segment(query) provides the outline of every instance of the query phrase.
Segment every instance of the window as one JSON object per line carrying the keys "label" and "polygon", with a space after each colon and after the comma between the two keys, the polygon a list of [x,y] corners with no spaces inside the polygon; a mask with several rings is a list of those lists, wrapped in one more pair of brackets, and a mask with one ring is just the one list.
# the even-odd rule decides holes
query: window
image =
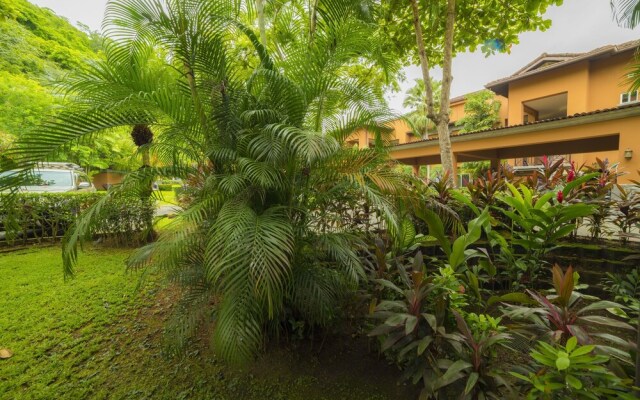
{"label": "window", "polygon": [[45,171],[35,170],[32,175],[28,176],[28,180],[25,186],[30,187],[40,187],[44,186],[65,187],[72,186],[72,174],[68,171]]}
{"label": "window", "polygon": [[625,104],[634,103],[639,101],[639,94],[637,90],[632,92],[622,93],[620,96],[620,103],[621,105]]}
{"label": "window", "polygon": [[459,183],[459,187],[466,187],[471,181],[471,174],[465,173],[461,173],[463,174],[459,174],[459,178],[458,183]]}
{"label": "window", "polygon": [[527,114],[524,115],[523,123],[525,124],[529,123],[529,115]]}
{"label": "window", "polygon": [[389,143],[390,146],[394,146],[399,145],[399,139],[393,139],[395,140],[391,140]]}

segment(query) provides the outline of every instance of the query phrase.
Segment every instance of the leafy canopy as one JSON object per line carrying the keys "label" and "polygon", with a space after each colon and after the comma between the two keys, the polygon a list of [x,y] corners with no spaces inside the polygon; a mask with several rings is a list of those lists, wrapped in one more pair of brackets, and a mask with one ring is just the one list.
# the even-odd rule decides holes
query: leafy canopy
{"label": "leafy canopy", "polygon": [[168,330],[169,349],[177,351],[203,320],[215,318],[214,347],[224,359],[240,362],[250,359],[263,345],[268,332],[278,332],[290,317],[304,321],[307,326],[326,326],[340,310],[340,303],[364,273],[356,252],[361,244],[356,234],[370,223],[345,225],[345,204],[372,210],[391,232],[397,229],[391,195],[403,193],[405,175],[395,173],[386,153],[380,149],[353,150],[342,144],[357,126],[381,132],[379,121],[389,118],[388,110],[359,74],[352,76],[348,67],[358,60],[374,58],[380,49],[370,39],[374,26],[357,18],[352,3],[339,1],[331,3],[331,13],[320,14],[314,37],[306,36],[272,50],[261,45],[253,31],[237,19],[235,5],[214,0],[169,0],[161,2],[138,0],[115,0],[108,2],[105,31],[109,39],[104,59],[68,79],[65,91],[72,103],[37,130],[21,137],[12,153],[17,163],[26,168],[68,146],[118,127],[147,125],[158,135],[145,147],[162,167],[147,167],[134,172],[85,213],[65,239],[64,259],[67,273],[72,275],[77,256],[77,245],[89,235],[102,208],[118,197],[141,196],[156,176],[179,177],[190,183],[194,197],[156,242],[139,249],[128,262],[132,268],[152,267],[164,270],[172,280],[184,286],[184,297]]}

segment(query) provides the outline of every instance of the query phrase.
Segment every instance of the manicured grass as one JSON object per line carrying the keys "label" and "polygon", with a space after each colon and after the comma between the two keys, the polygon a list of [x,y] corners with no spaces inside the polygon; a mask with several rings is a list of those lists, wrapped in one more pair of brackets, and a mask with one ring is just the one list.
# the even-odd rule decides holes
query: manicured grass
{"label": "manicured grass", "polygon": [[158,203],[161,205],[177,205],[178,203],[176,196],[175,191],[171,190],[173,191],[156,191],[154,196],[158,199]]}
{"label": "manicured grass", "polygon": [[396,385],[397,372],[372,356],[355,349],[350,339],[344,338],[327,344],[319,356],[309,351],[307,345],[300,344],[297,350],[274,350],[243,371],[231,369],[216,358],[209,348],[206,337],[197,343],[181,358],[166,359],[161,355],[162,327],[175,302],[176,294],[174,289],[160,289],[159,279],[153,278],[138,291],[139,274],[125,272],[124,263],[129,250],[88,248],[81,256],[76,278],[65,282],[62,273],[59,247],[23,249],[0,255],[0,348],[8,348],[15,354],[12,358],[0,361],[0,399],[182,399],[354,399],[392,399],[415,398],[413,391]]}

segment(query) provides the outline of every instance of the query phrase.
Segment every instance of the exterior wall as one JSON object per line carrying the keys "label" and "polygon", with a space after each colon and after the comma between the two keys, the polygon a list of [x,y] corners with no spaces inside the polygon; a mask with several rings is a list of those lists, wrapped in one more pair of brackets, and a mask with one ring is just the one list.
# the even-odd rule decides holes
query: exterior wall
{"label": "exterior wall", "polygon": [[401,119],[397,119],[390,122],[386,125],[393,131],[391,133],[392,139],[398,140],[398,144],[402,144],[419,140],[421,140],[421,138],[411,134],[412,130],[405,120]]}
{"label": "exterior wall", "polygon": [[454,123],[454,124],[465,116],[464,110],[465,100],[454,103],[453,102],[450,106],[450,123]]}
{"label": "exterior wall", "polygon": [[124,174],[119,172],[111,171],[107,171],[105,172],[101,172],[93,176],[92,179],[93,184],[97,190],[105,190],[110,185],[120,184],[124,178]]}
{"label": "exterior wall", "polygon": [[496,95],[496,99],[501,103],[500,113],[499,111],[500,122],[499,126],[501,127],[508,126],[512,122],[508,121],[509,115],[509,102],[507,98],[503,96],[499,95]]}
{"label": "exterior wall", "polygon": [[[390,140],[398,140],[397,144],[402,144],[419,140],[422,139],[411,134],[412,130],[405,120],[401,119],[397,119],[389,122],[385,125],[391,130],[390,136],[387,138]],[[347,143],[357,145],[359,149],[368,148],[368,141],[374,138],[374,133],[364,129],[359,129],[347,139]]]}
{"label": "exterior wall", "polygon": [[587,60],[562,68],[531,76],[525,79],[509,83],[509,106],[508,117],[510,125],[522,124],[524,112],[523,107],[523,102],[546,97],[566,92],[568,93],[567,106],[567,114],[570,115],[587,111],[587,102],[589,90],[589,63]]}
{"label": "exterior wall", "polygon": [[593,61],[590,66],[590,74],[588,103],[588,107],[587,111],[617,107],[620,103],[620,94],[629,91],[629,84],[625,82],[628,71],[633,58],[633,51],[629,51],[614,56]]}
{"label": "exterior wall", "polygon": [[[587,153],[575,154],[571,155],[571,161],[575,161],[576,167],[577,168],[583,165],[588,166],[593,166],[597,161],[597,159],[603,160],[607,160],[611,163],[615,163],[619,161],[618,157],[620,156],[618,151],[604,151],[602,152]],[[629,172],[635,172],[633,171],[626,171]]]}
{"label": "exterior wall", "polygon": [[[505,135],[495,131],[496,137],[460,141],[452,143],[455,159],[465,161],[474,158],[491,160],[494,164],[501,156],[513,163],[513,157],[531,151],[526,157],[538,157],[546,154],[555,155],[562,150],[568,157],[578,165],[593,165],[597,158],[619,165],[619,170],[628,173],[621,179],[621,183],[628,183],[630,179],[637,179],[640,168],[640,117],[591,123],[577,126],[552,129],[529,130],[517,135]],[[500,126],[521,125],[525,114],[530,122],[537,120],[537,112],[524,106],[525,102],[563,93],[567,94],[567,115],[571,115],[616,107],[620,105],[620,95],[628,91],[627,74],[634,57],[634,48],[612,56],[605,54],[590,60],[585,60],[530,76],[508,83],[509,98],[497,96],[502,104],[500,115]],[[436,142],[429,142],[419,147],[394,149],[391,156],[414,166],[439,164],[439,150]],[[612,145],[600,145],[605,151],[591,150],[591,144],[597,142],[597,138],[610,137],[617,134],[619,139],[616,151]],[[451,122],[454,123],[464,117],[464,100],[451,104]],[[632,160],[625,160],[624,155],[626,148],[634,152]],[[594,138],[586,144],[579,145],[579,140]],[[570,147],[577,144],[582,147]]]}

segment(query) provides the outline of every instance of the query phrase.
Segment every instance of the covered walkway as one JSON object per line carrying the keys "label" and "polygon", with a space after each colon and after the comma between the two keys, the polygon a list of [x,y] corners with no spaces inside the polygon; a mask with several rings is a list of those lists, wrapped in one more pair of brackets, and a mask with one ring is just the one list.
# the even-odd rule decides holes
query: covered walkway
{"label": "covered walkway", "polygon": [[[613,162],[619,162],[619,170],[630,173],[621,178],[621,183],[628,183],[629,179],[637,179],[636,171],[640,170],[640,102],[617,108],[602,110],[532,123],[452,136],[452,147],[456,163],[475,161],[490,161],[493,167],[497,167],[501,160],[520,158],[571,154],[578,164],[599,158],[608,158]],[[420,166],[440,164],[439,148],[437,139],[431,139],[397,145],[392,148],[391,156],[400,162],[412,166],[418,172]]]}

